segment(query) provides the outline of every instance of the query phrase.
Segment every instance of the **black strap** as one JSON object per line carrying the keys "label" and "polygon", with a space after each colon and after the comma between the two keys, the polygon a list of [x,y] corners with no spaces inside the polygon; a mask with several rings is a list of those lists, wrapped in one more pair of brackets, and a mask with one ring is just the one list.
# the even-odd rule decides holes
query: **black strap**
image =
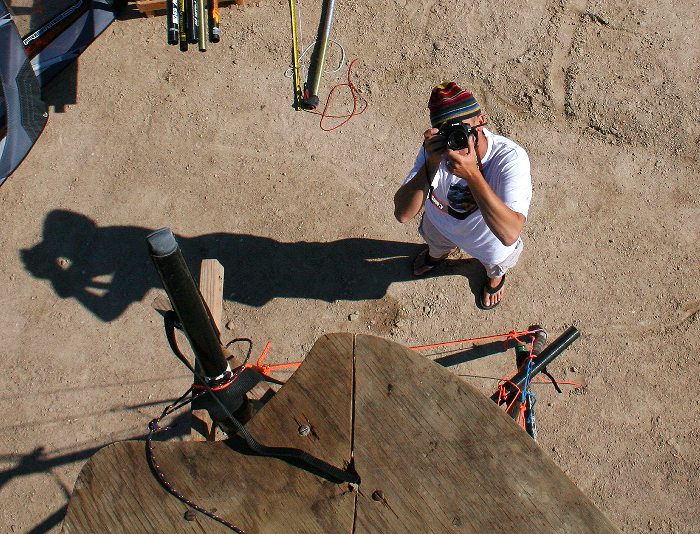
{"label": "black strap", "polygon": [[[288,447],[272,447],[259,443],[230,412],[218,397],[216,391],[209,391],[209,397],[222,407],[238,432],[251,450],[262,456],[285,458],[302,462],[318,471],[337,483],[344,482],[359,484],[360,479],[352,466],[347,470],[340,469],[302,450]],[[250,369],[245,369],[239,376],[247,375],[248,380],[235,380],[229,387],[241,388],[234,393],[243,395],[262,380],[274,383],[281,384],[281,382]],[[179,349],[174,332],[177,315],[173,311],[165,312],[164,319],[167,338],[171,348],[177,357],[194,373],[196,372]]]}
{"label": "black strap", "polygon": [[546,367],[545,367],[541,370],[542,374],[543,374],[551,380],[552,384],[557,392],[561,394],[562,392],[555,378],[547,371]]}

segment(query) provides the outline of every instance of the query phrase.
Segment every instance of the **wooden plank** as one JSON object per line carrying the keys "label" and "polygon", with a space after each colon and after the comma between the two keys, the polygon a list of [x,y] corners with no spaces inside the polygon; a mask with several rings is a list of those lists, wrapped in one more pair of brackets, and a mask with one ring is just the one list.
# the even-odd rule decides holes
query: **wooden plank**
{"label": "wooden plank", "polygon": [[362,480],[357,505],[356,533],[420,532],[424,533],[483,532],[616,532],[615,528],[524,431],[489,399],[448,371],[403,346],[372,336],[358,335],[355,342],[355,419],[354,458],[357,471]]}
{"label": "wooden plank", "polygon": [[[158,464],[170,483],[188,498],[223,517],[249,533],[290,533],[319,534],[351,532],[355,494],[344,484],[335,484],[282,460],[257,456],[240,447],[239,440],[234,439],[224,442],[166,442],[154,444]],[[316,343],[302,365],[280,391],[255,416],[246,427],[261,443],[271,446],[298,447],[337,467],[344,467],[350,457],[352,386],[352,334],[342,334],[337,336],[325,336]],[[130,441],[113,444],[99,451],[83,468],[76,483],[64,521],[64,533],[71,534],[103,532],[118,533],[206,533],[230,532],[228,528],[197,512],[194,521],[185,521],[184,514],[188,507],[169,493],[158,483],[147,465],[143,442]],[[300,435],[298,426],[308,424],[312,429],[307,435]]]}
{"label": "wooden plank", "polygon": [[[199,289],[205,304],[209,310],[219,335],[220,336],[222,330],[223,300],[224,268],[217,259],[203,259],[200,265]],[[191,409],[191,425],[190,438],[194,441],[217,441],[217,428],[206,409]],[[219,433],[219,440],[224,437]]]}
{"label": "wooden plank", "polygon": [[218,260],[214,259],[203,259],[200,265],[200,270],[199,289],[204,301],[208,308],[220,336],[222,329],[223,301],[224,273],[224,268]]}
{"label": "wooden plank", "polygon": [[[332,334],[319,337],[302,364],[284,385],[245,427],[263,443],[273,446],[288,446],[300,448],[340,468],[344,468],[350,461],[351,454],[353,351],[353,334]],[[298,429],[303,425],[307,425],[311,428],[308,435],[302,436]]]}
{"label": "wooden plank", "polygon": [[[334,484],[286,461],[251,455],[236,439],[209,443],[171,442],[155,444],[158,462],[168,481],[186,496],[249,532],[334,533],[420,532],[425,533],[484,532],[616,532],[615,528],[528,436],[490,400],[440,366],[395,343],[364,335],[337,334],[321,337],[296,373],[245,427],[264,445],[299,448],[340,468],[347,466],[351,453],[361,480],[358,494],[343,484]],[[184,520],[185,505],[164,490],[148,469],[142,442],[122,442],[99,451],[81,471],[64,522],[65,532],[223,532],[223,526],[198,513],[192,523]],[[309,426],[309,432],[300,432],[301,425]]]}

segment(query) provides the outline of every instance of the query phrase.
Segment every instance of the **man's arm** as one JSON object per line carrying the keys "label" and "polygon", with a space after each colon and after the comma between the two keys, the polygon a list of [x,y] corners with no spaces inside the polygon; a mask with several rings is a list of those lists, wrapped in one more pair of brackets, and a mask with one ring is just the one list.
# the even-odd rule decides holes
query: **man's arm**
{"label": "man's arm", "polygon": [[425,164],[412,179],[400,187],[395,194],[394,199],[395,210],[394,214],[397,220],[401,223],[407,222],[414,218],[419,212],[423,206],[426,199],[429,187],[429,182],[426,176],[426,168]]}
{"label": "man's arm", "polygon": [[497,238],[506,246],[514,244],[520,236],[526,220],[524,215],[509,208],[496,194],[486,181],[478,166],[474,144],[473,137],[469,136],[469,145],[465,151],[448,151],[448,157],[451,162],[450,170],[454,174],[467,181],[468,185],[486,223]]}
{"label": "man's arm", "polygon": [[434,128],[424,132],[425,163],[412,179],[400,187],[394,197],[395,210],[394,214],[399,223],[405,223],[412,219],[419,213],[425,202],[429,189],[429,185],[436,173],[443,156],[445,142],[442,136],[437,135],[438,130]]}

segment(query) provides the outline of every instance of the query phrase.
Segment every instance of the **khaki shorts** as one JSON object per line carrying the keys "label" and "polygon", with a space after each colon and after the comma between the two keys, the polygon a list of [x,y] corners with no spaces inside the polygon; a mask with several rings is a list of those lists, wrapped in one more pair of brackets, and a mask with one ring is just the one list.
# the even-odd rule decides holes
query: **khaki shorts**
{"label": "khaki shorts", "polygon": [[[449,254],[453,250],[459,247],[443,236],[427,217],[423,216],[419,228],[419,232],[426,242],[429,248],[429,254],[433,259],[441,258]],[[497,278],[504,275],[506,271],[515,266],[523,249],[523,243],[521,238],[519,238],[512,253],[504,260],[497,264],[485,264],[481,262],[484,267],[489,278]]]}

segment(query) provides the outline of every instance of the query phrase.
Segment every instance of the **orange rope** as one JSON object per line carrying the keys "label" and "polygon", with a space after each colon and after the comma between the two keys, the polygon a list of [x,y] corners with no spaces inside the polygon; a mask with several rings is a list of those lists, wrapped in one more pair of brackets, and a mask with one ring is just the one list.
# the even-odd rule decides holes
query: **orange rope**
{"label": "orange rope", "polygon": [[296,362],[281,364],[271,365],[263,363],[269,353],[271,346],[271,341],[268,341],[255,365],[249,364],[246,365],[247,368],[252,368],[260,372],[266,376],[269,376],[271,372],[279,370],[299,367],[302,362]]}
{"label": "orange rope", "polygon": [[489,336],[480,337],[468,339],[434,344],[421,346],[415,346],[409,347],[413,350],[425,350],[435,348],[451,346],[461,344],[478,342],[479,341],[485,341],[493,339],[500,339],[505,338],[505,342],[511,339],[518,342],[522,342],[519,338],[522,336],[535,333],[537,331],[512,331],[507,333]]}
{"label": "orange rope", "polygon": [[268,341],[256,364],[260,368],[263,364],[264,359],[266,358],[268,354],[271,347],[271,341]]}

